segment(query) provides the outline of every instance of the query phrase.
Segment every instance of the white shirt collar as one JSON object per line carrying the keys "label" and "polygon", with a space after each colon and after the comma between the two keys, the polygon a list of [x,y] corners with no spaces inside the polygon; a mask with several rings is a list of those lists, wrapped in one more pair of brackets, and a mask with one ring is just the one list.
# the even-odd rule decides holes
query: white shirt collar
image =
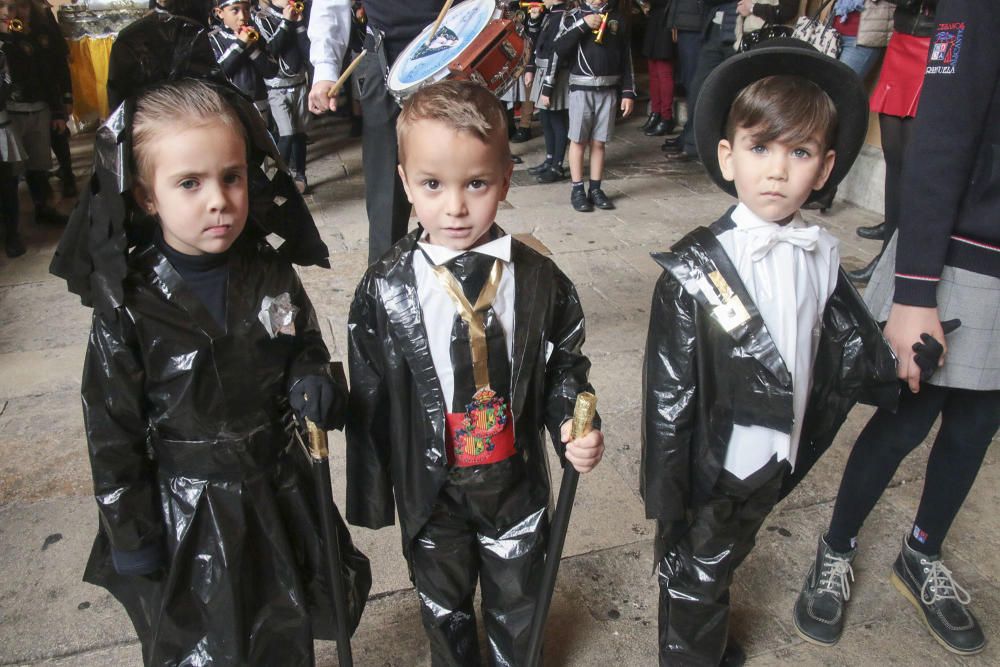
{"label": "white shirt collar", "polygon": [[418,242],[420,247],[424,250],[431,261],[436,265],[441,265],[469,251],[480,253],[497,258],[506,263],[510,263],[511,253],[511,244],[512,236],[506,234],[494,240],[467,250],[455,250],[422,241]]}
{"label": "white shirt collar", "polygon": [[[758,216],[745,204],[741,202],[737,206],[733,211],[730,217],[739,230],[746,231],[762,227],[775,228],[783,226],[776,223],[764,220]],[[791,221],[784,226],[796,228],[807,226],[801,215],[801,211],[796,211]]]}

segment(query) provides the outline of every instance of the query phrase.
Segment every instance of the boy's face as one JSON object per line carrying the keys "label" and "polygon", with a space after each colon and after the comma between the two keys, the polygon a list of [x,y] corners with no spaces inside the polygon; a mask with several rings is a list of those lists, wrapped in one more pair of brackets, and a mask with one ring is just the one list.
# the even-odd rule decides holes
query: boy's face
{"label": "boy's face", "polygon": [[788,144],[779,139],[763,144],[754,140],[753,128],[741,128],[736,130],[732,144],[725,138],[718,143],[718,155],[721,172],[725,179],[734,182],[739,200],[761,219],[782,224],[786,224],[807,200],[812,192],[824,186],[834,165],[835,153],[832,149],[824,151],[821,138],[817,136],[801,144]]}
{"label": "boy's face", "polygon": [[238,2],[214,10],[216,15],[230,31],[238,33],[241,26],[249,24],[250,18],[249,3]]}
{"label": "boy's face", "polygon": [[499,203],[506,198],[514,165],[497,141],[486,143],[470,133],[458,131],[434,120],[419,120],[412,124],[405,136],[405,163],[399,165],[399,172],[409,201],[413,204],[418,218],[429,235],[431,243],[455,250],[465,250],[477,245],[493,224]]}
{"label": "boy's face", "polygon": [[135,186],[134,194],[136,202],[150,213],[158,214],[165,241],[173,250],[190,255],[225,252],[245,228],[248,210],[247,167],[245,141],[234,128],[218,119],[207,123],[186,127],[177,124],[151,140],[146,147],[151,159],[152,173],[145,175],[148,184]]}

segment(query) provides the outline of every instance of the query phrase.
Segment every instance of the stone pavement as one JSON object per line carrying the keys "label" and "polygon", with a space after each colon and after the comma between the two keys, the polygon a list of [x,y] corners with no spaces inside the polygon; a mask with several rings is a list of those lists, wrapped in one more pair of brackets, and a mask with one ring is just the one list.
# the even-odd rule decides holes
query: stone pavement
{"label": "stone pavement", "polygon": [[[589,353],[605,426],[607,454],[601,466],[581,482],[547,634],[546,665],[656,665],[656,584],[652,568],[652,524],[646,521],[638,494],[641,364],[651,290],[658,271],[648,253],[666,248],[694,225],[714,221],[732,201],[711,184],[697,165],[667,166],[659,150],[659,140],[641,136],[634,120],[622,125],[609,149],[605,188],[618,205],[617,211],[577,214],[568,206],[569,184],[538,185],[523,169],[541,160],[541,139],[514,147],[526,159],[498,216],[499,225],[544,247],[577,284],[587,315]],[[140,652],[125,613],[107,593],[80,581],[96,525],[78,391],[90,313],[47,270],[59,231],[24,225],[30,254],[13,262],[0,257],[0,665],[140,665]],[[1000,648],[995,640],[980,657],[962,660],[944,651],[928,635],[913,610],[888,583],[889,568],[919,499],[927,451],[923,446],[902,465],[892,485],[864,528],[846,634],[834,649],[805,644],[794,632],[790,611],[814,550],[817,532],[826,524],[849,447],[871,411],[858,407],[810,478],[774,512],[761,532],[757,548],[735,576],[733,632],[749,651],[751,665],[897,665],[1000,664]],[[330,250],[333,270],[306,269],[301,274],[323,322],[331,352],[342,358],[349,299],[366,263],[367,235],[359,145],[340,122],[315,133],[310,176],[315,193],[307,198]],[[396,529],[377,532],[354,528],[355,541],[372,559],[375,580],[371,600],[353,644],[358,665],[403,666],[430,664]],[[1000,631],[1000,526],[993,511],[1000,502],[1000,467],[995,446],[951,534],[945,557],[973,595],[975,609],[992,638]],[[853,236],[856,225],[877,223],[880,217],[839,202],[829,215],[808,216],[841,238],[844,264],[853,269],[869,259],[877,246]],[[335,488],[343,494],[342,434],[333,437]],[[90,136],[74,141],[79,174],[87,170]],[[319,665],[336,665],[334,644],[318,642]]]}

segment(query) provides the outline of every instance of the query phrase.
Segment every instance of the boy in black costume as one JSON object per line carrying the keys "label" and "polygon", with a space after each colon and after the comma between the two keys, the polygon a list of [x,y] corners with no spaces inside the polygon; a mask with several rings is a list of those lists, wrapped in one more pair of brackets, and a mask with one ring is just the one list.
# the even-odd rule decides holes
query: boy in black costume
{"label": "boy in black costume", "polygon": [[547,428],[562,458],[583,473],[594,468],[603,454],[603,437],[598,429],[570,442],[570,423],[577,394],[592,390],[587,378],[590,362],[582,352],[585,319],[573,284],[551,261],[509,236],[493,222],[497,207],[506,194],[512,172],[503,106],[488,90],[472,82],[445,81],[422,89],[406,101],[399,119],[400,176],[422,224],[368,269],[356,292],[349,316],[349,357],[352,386],[348,428],[348,520],[353,524],[377,529],[394,523],[394,497],[402,525],[403,547],[420,600],[424,627],[430,638],[434,665],[479,665],[479,652],[473,599],[478,579],[482,584],[483,612],[493,665],[525,665],[530,624],[538,593],[548,527],[549,475],[542,432]]}
{"label": "boy in black costume", "polygon": [[694,118],[700,152],[713,179],[725,191],[738,195],[740,203],[711,226],[694,230],[665,253],[652,256],[664,269],[653,296],[644,373],[643,457],[640,483],[648,518],[657,520],[656,557],[660,584],[659,627],[660,665],[741,665],[742,650],[728,638],[729,590],[734,570],[752,550],[757,532],[776,502],[791,490],[825,450],[863,390],[890,404],[897,394],[893,356],[876,324],[839,266],[836,239],[817,227],[807,227],[798,212],[802,204],[827,192],[845,175],[861,147],[867,126],[866,99],[861,83],[849,68],[794,40],[791,45],[762,48],[731,58],[706,80]]}
{"label": "boy in black costume", "polygon": [[264,118],[268,118],[269,108],[267,88],[263,80],[275,77],[279,74],[278,64],[268,51],[266,39],[251,24],[250,3],[246,0],[216,0],[214,16],[222,25],[211,32],[209,38],[213,50],[221,68],[232,83],[253,101],[255,106]]}
{"label": "boy in black costume", "polygon": [[[260,115],[230,86],[187,79],[153,86],[121,105],[98,131],[94,176],[62,239],[51,269],[95,311],[81,390],[100,526],[83,578],[107,589],[126,607],[142,645],[144,664],[313,665],[313,638],[334,638],[333,610],[318,512],[308,460],[292,435],[291,413],[331,429],[342,424],[347,389],[336,381],[313,309],[290,262],[326,265],[327,250],[287,172],[268,180],[261,168],[265,155],[276,156]],[[353,547],[344,523],[338,525],[351,628],[359,622],[371,581],[367,558]],[[276,251],[265,239],[272,232],[287,241]]]}

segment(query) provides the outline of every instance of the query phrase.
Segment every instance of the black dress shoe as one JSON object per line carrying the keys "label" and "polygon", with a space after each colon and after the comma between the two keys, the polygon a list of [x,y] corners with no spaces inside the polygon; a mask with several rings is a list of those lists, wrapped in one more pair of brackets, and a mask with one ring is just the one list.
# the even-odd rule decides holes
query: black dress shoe
{"label": "black dress shoe", "polygon": [[872,240],[885,240],[888,227],[889,226],[884,220],[882,223],[871,226],[861,226],[856,229],[856,233],[859,237]]}
{"label": "black dress shoe", "polygon": [[510,143],[524,143],[532,138],[531,127],[518,127],[510,139]]}
{"label": "black dress shoe", "polygon": [[683,149],[683,140],[680,134],[676,136],[666,139],[661,146],[661,150],[668,152],[676,152]]}
{"label": "black dress shoe", "polygon": [[676,124],[675,120],[671,118],[671,119],[662,120],[653,126],[652,126],[643,133],[647,136],[664,136],[672,133]]}
{"label": "black dress shoe", "polygon": [[541,183],[553,183],[562,180],[566,178],[564,167],[561,165],[550,165],[548,169],[540,173],[536,176],[536,180]]}
{"label": "black dress shoe", "polygon": [[552,163],[548,160],[546,160],[541,163],[527,169],[527,172],[532,175],[538,175],[543,172],[549,169]]}
{"label": "black dress shoe", "polygon": [[571,203],[574,209],[579,212],[593,212],[593,205],[588,195],[584,190],[578,189],[573,189],[571,193]]}
{"label": "black dress shoe", "polygon": [[640,131],[645,131],[657,124],[661,119],[661,115],[658,113],[650,113],[647,118],[645,122],[637,129]]}
{"label": "black dress shoe", "polygon": [[695,161],[697,160],[697,156],[688,154],[682,150],[677,152],[669,152],[664,155],[667,161],[674,163],[683,163]]}
{"label": "black dress shoe", "polygon": [[594,188],[589,191],[589,197],[594,206],[603,210],[611,210],[615,208],[615,206],[603,191],[601,188]]}
{"label": "black dress shoe", "polygon": [[868,283],[872,276],[880,256],[877,256],[866,266],[860,269],[847,272],[847,275],[851,282],[858,286],[864,285]]}
{"label": "black dress shoe", "polygon": [[822,213],[824,213],[831,208],[837,190],[835,188],[821,198],[803,205],[802,208],[809,210],[818,210]]}
{"label": "black dress shoe", "polygon": [[511,155],[511,161],[515,164],[521,164],[523,163],[523,159],[519,156],[515,155]]}

